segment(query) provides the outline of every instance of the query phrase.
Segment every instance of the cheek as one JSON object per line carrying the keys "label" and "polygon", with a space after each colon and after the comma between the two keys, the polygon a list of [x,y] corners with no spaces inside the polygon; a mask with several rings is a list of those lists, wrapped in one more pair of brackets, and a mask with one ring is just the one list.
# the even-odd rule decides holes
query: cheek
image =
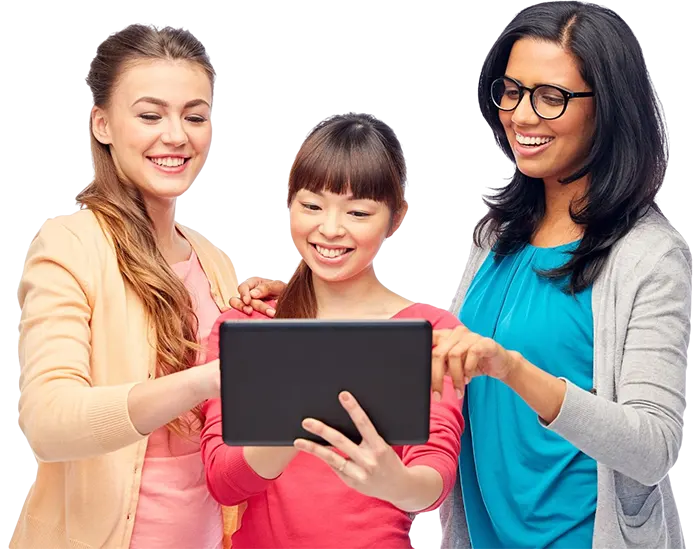
{"label": "cheek", "polygon": [[366,251],[369,255],[377,252],[382,245],[386,238],[389,227],[389,223],[379,223],[366,227],[359,227],[358,231],[352,231],[352,236],[361,250]]}
{"label": "cheek", "polygon": [[130,154],[142,154],[151,148],[158,141],[159,132],[155,127],[145,125],[135,120],[127,120],[129,121],[116,129],[116,136],[114,140],[114,145],[118,151],[126,151]]}
{"label": "cheek", "polygon": [[511,126],[513,113],[512,111],[508,112],[509,111],[499,111],[499,119],[506,131],[509,131]]}
{"label": "cheek", "polygon": [[311,229],[305,217],[296,212],[292,209],[290,213],[290,230],[292,238],[297,245],[306,238],[311,231]]}
{"label": "cheek", "polygon": [[188,132],[189,139],[195,150],[200,154],[206,154],[209,150],[211,144],[212,134],[212,128],[210,124],[202,128],[196,128],[193,130]]}

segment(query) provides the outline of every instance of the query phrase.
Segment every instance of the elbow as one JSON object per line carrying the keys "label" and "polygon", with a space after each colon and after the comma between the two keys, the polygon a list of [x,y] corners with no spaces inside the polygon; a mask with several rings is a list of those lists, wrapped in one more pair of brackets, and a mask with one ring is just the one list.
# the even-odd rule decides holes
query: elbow
{"label": "elbow", "polygon": [[234,506],[244,501],[244,498],[239,498],[237,492],[229,483],[227,477],[224,473],[226,469],[222,459],[218,459],[217,448],[208,448],[206,438],[203,431],[201,450],[207,488],[213,499],[218,503],[225,506]]}
{"label": "elbow", "polygon": [[654,433],[650,438],[652,441],[649,451],[646,455],[640,467],[635,468],[629,475],[632,479],[646,486],[654,486],[660,483],[669,473],[677,461],[682,441],[682,428],[676,428],[672,429],[666,424],[653,426]]}
{"label": "elbow", "polygon": [[213,467],[206,466],[205,469],[206,483],[209,493],[215,501],[221,505],[228,506],[234,506],[243,502],[244,498],[239,497],[227,484],[221,474],[215,471]]}
{"label": "elbow", "polygon": [[50,433],[56,431],[49,423],[50,421],[49,414],[39,414],[39,417],[26,417],[27,414],[20,414],[19,423],[21,429],[34,455],[39,462],[46,463],[52,463],[69,461],[71,457],[68,453],[69,449],[69,444],[54,443],[51,439]]}

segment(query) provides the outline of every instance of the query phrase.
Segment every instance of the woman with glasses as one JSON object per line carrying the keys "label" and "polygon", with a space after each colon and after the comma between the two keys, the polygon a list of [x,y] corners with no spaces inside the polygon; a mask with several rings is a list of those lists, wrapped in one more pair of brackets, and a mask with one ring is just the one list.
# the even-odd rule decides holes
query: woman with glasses
{"label": "woman with glasses", "polygon": [[[486,58],[479,82],[479,103],[501,149],[517,166],[511,182],[485,201],[490,209],[476,227],[472,251],[451,309],[464,326],[434,333],[432,390],[441,391],[444,374],[466,391],[463,410],[467,427],[462,437],[458,484],[441,511],[445,548],[680,548],[685,545],[668,475],[681,447],[691,303],[691,257],[688,246],[656,206],[655,197],[662,184],[668,157],[663,117],[638,42],[627,24],[612,11],[592,4],[568,1],[537,4],[520,12],[501,34]],[[284,284],[255,278],[241,285],[236,308],[267,310],[261,299],[279,294]]]}
{"label": "woman with glasses", "polygon": [[479,104],[502,150],[517,166],[508,186],[487,199],[488,213],[477,225],[468,264],[452,307],[464,327],[435,334],[434,388],[446,372],[458,385],[468,383],[463,410],[468,427],[463,435],[459,467],[460,485],[442,509],[445,548],[680,548],[685,545],[668,475],[681,446],[691,301],[691,258],[687,244],[654,204],[668,161],[663,119],[638,42],[625,22],[609,9],[577,2],[548,2],[525,9],[507,26],[486,57],[479,83]]}

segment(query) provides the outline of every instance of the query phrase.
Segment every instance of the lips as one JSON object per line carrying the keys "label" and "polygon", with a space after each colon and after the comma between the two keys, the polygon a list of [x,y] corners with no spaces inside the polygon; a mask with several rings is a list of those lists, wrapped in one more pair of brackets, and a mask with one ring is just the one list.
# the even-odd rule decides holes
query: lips
{"label": "lips", "polygon": [[350,255],[354,250],[354,248],[342,247],[326,247],[312,243],[310,243],[315,255],[316,259],[322,263],[330,265],[342,264]]}

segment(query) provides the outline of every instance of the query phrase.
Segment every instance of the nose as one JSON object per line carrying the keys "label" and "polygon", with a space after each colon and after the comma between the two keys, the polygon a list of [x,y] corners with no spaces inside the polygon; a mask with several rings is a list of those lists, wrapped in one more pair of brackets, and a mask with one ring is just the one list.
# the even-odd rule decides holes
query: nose
{"label": "nose", "polygon": [[322,222],[318,228],[319,232],[327,239],[333,239],[338,238],[344,235],[345,231],[340,219],[339,213],[334,211],[326,211]]}
{"label": "nose", "polygon": [[180,120],[174,119],[170,119],[161,136],[162,143],[176,147],[180,147],[188,142],[188,137]]}
{"label": "nose", "polygon": [[513,112],[512,121],[516,124],[521,126],[524,125],[531,125],[539,123],[540,119],[533,109],[531,104],[530,93],[525,91],[519,103]]}

